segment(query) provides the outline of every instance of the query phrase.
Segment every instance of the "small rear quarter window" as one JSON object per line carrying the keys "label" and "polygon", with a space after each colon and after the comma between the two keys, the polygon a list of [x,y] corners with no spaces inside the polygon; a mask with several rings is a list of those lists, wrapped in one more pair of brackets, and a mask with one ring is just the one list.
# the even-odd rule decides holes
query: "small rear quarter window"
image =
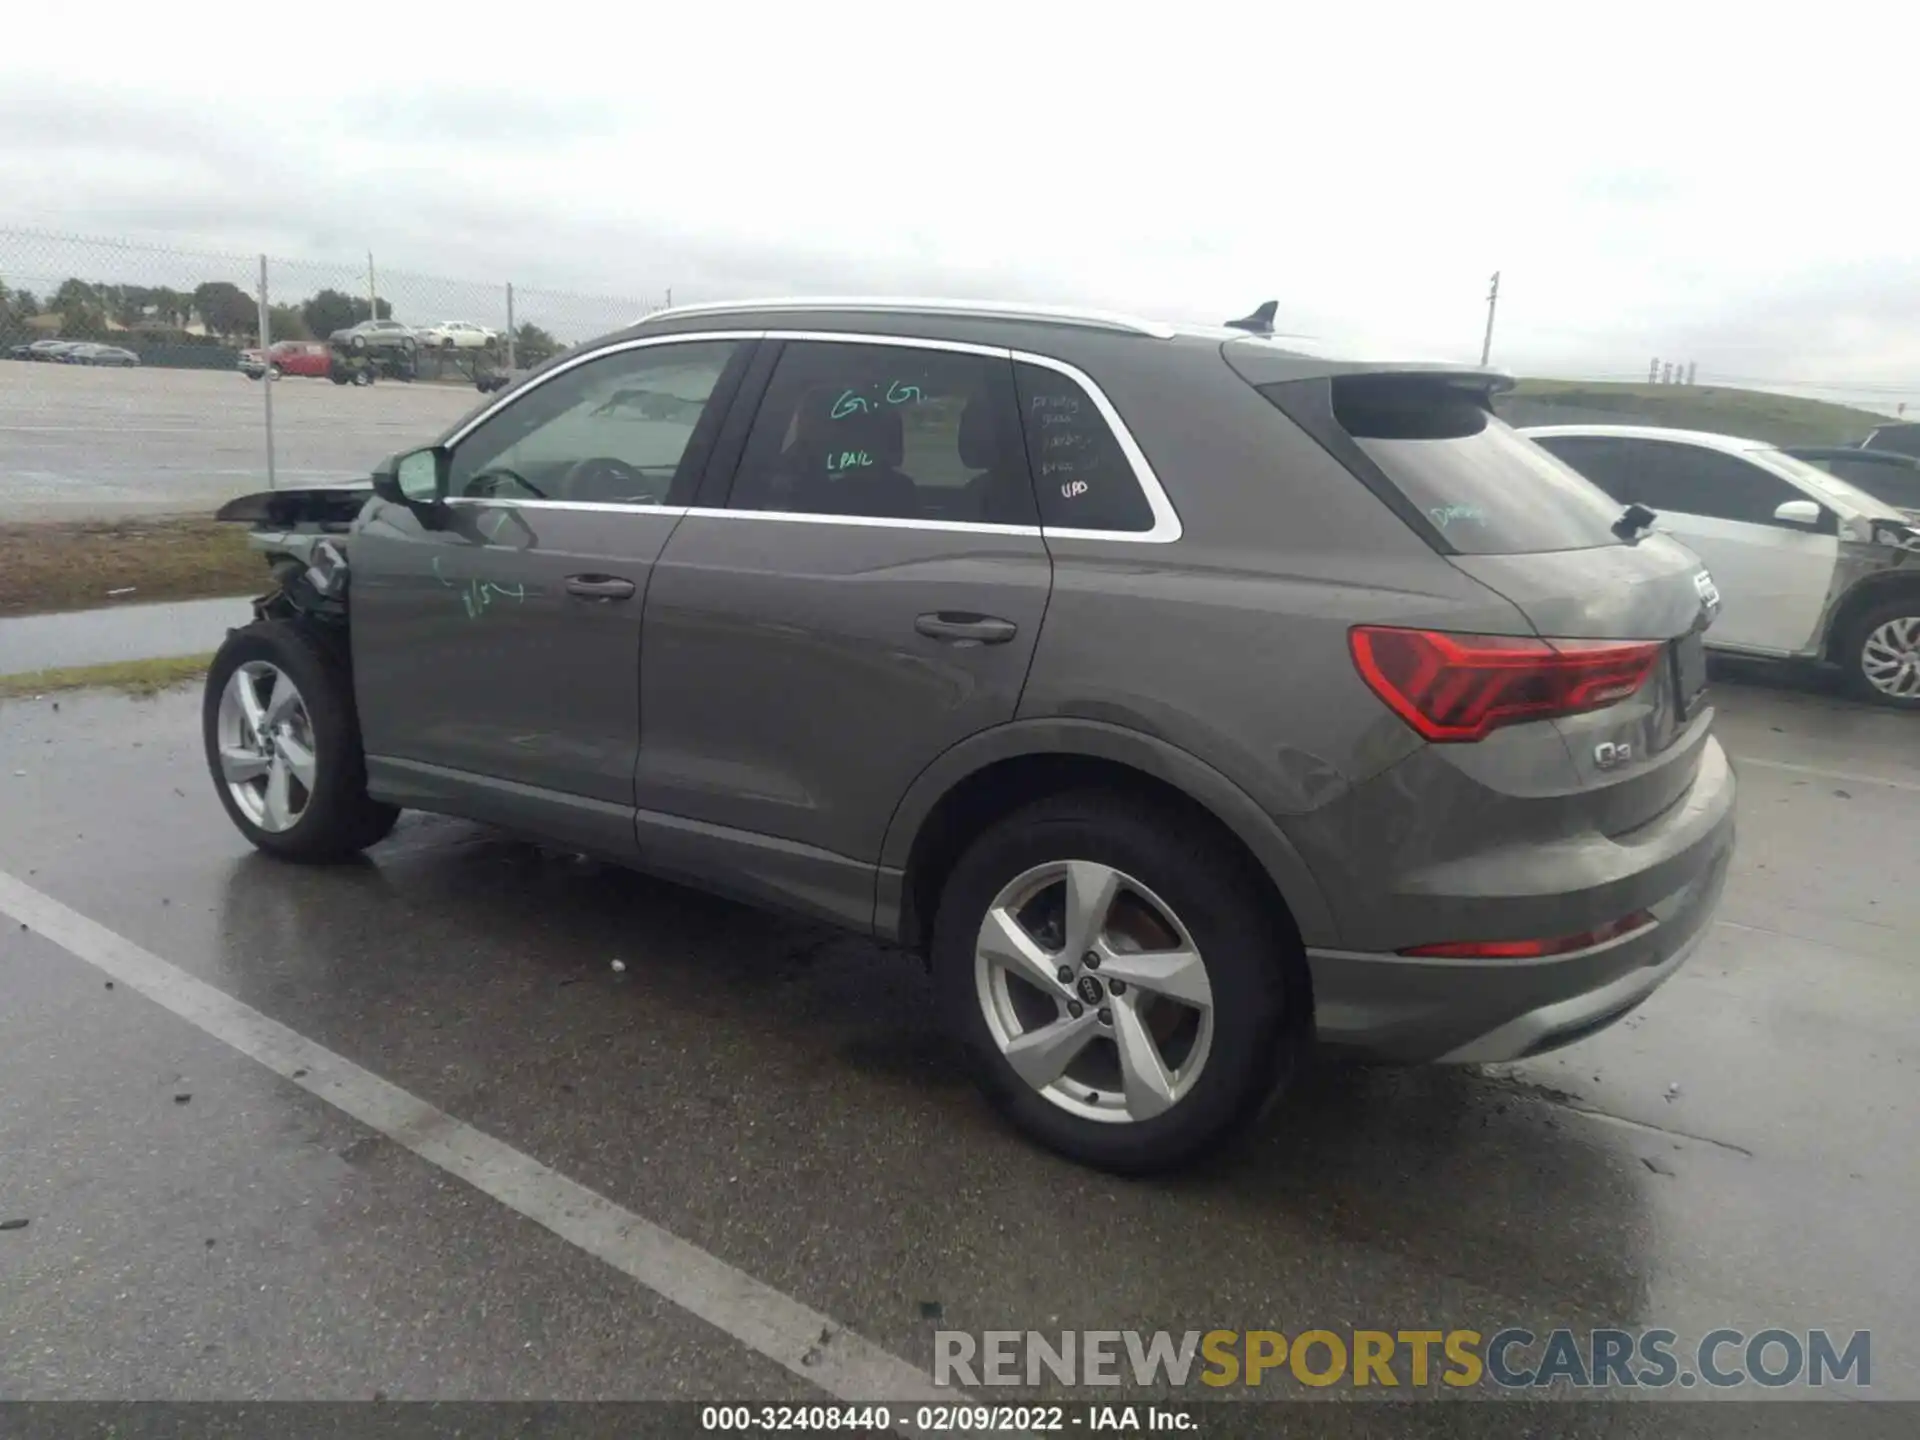
{"label": "small rear quarter window", "polygon": [[1021,417],[1042,526],[1047,528],[1142,533],[1153,528],[1154,516],[1131,463],[1093,399],[1071,377],[1041,366],[1021,362],[1015,368]]}

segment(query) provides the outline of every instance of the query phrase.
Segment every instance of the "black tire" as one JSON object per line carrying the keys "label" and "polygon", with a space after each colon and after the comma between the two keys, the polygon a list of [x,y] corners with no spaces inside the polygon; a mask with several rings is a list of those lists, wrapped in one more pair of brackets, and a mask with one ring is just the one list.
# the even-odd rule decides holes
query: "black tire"
{"label": "black tire", "polygon": [[[338,643],[295,622],[259,621],[232,632],[217,653],[207,676],[203,702],[203,743],[215,791],[237,828],[257,849],[283,859],[313,863],[336,861],[350,857],[389,835],[400,814],[399,808],[369,798],[349,667]],[[278,831],[260,827],[240,806],[222,775],[218,726],[222,697],[235,670],[253,660],[275,665],[298,690],[310,722],[316,781],[303,811],[290,827]]]}
{"label": "black tire", "polygon": [[1871,607],[1855,619],[1848,628],[1838,648],[1838,657],[1850,692],[1861,700],[1899,710],[1920,711],[1920,692],[1910,695],[1895,695],[1880,689],[1869,677],[1865,668],[1867,645],[1877,631],[1890,623],[1904,620],[1912,623],[1916,637],[1920,637],[1920,591],[1899,596]]}
{"label": "black tire", "polygon": [[351,383],[356,386],[364,387],[374,384],[374,376],[372,370],[368,368],[354,370],[351,379]]}
{"label": "black tire", "polygon": [[268,372],[272,380],[278,380],[283,378],[284,372],[283,368],[277,362],[269,367]]}
{"label": "black tire", "polygon": [[[1088,791],[1050,797],[1005,817],[977,838],[947,878],[935,920],[931,959],[940,1006],[980,1088],[999,1111],[1041,1144],[1083,1164],[1122,1174],[1141,1174],[1181,1166],[1228,1141],[1261,1113],[1291,1077],[1310,1041],[1310,993],[1303,954],[1291,926],[1250,875],[1244,858],[1190,817],[1104,791]],[[1156,893],[1184,924],[1205,960],[1213,1001],[1213,1034],[1205,1065],[1190,1091],[1164,1113],[1143,1121],[1104,1122],[1071,1113],[1028,1084],[1009,1064],[989,1028],[975,980],[975,947],[980,925],[1001,889],[1034,866],[1065,860],[1090,860],[1119,869]]]}
{"label": "black tire", "polygon": [[350,345],[353,350],[358,351],[364,351],[367,347],[368,341],[364,335],[355,335],[350,338]]}

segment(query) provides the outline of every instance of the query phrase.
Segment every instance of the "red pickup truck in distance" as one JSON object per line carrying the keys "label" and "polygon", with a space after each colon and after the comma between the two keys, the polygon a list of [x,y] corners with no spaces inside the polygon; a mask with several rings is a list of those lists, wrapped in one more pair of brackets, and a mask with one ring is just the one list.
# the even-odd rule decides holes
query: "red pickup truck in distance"
{"label": "red pickup truck in distance", "polygon": [[328,348],[324,343],[307,341],[279,341],[269,346],[264,361],[261,351],[256,348],[242,351],[238,368],[250,378],[257,380],[270,371],[277,377],[284,375],[293,375],[326,378],[331,370]]}

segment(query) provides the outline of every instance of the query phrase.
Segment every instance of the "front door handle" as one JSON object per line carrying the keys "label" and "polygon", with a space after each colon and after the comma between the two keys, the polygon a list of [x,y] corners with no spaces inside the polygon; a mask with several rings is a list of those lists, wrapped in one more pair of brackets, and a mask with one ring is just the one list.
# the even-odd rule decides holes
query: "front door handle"
{"label": "front door handle", "polygon": [[1002,618],[959,612],[937,612],[919,615],[915,623],[916,632],[927,637],[955,644],[1001,644],[1010,641],[1017,632],[1016,624]]}
{"label": "front door handle", "polygon": [[590,574],[569,576],[564,584],[568,593],[582,598],[603,601],[616,601],[631,598],[636,592],[636,586],[632,581],[617,577]]}

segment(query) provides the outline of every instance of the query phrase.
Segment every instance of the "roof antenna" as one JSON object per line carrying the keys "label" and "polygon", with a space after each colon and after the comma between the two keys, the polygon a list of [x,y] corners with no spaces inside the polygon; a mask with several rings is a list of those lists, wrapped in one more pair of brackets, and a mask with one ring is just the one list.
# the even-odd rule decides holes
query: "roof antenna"
{"label": "roof antenna", "polygon": [[1271,336],[1274,332],[1274,321],[1279,303],[1275,300],[1264,301],[1253,313],[1240,319],[1225,322],[1227,327],[1241,329],[1253,334]]}

